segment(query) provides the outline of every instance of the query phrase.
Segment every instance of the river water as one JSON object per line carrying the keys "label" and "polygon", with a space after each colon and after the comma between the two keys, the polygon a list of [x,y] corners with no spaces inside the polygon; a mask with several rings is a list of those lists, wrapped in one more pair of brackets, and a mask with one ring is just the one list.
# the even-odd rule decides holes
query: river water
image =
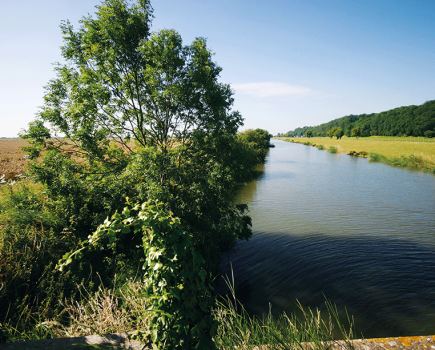
{"label": "river water", "polygon": [[331,154],[313,147],[276,140],[272,140],[276,147],[271,149],[260,177],[240,188],[236,201],[248,204],[253,222],[253,236],[249,241],[238,242],[234,252],[225,258],[223,265],[227,272],[231,262],[235,277],[236,295],[250,313],[259,315],[268,312],[270,305],[274,313],[296,311],[296,299],[305,307],[324,309],[325,298],[336,304],[339,310],[347,310],[354,318],[358,336],[373,337],[435,335],[435,175],[393,167],[344,154]]}

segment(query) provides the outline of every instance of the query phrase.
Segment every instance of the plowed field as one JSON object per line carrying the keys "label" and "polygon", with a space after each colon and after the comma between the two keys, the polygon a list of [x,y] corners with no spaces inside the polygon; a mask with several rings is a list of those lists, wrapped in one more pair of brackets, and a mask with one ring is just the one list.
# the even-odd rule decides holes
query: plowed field
{"label": "plowed field", "polygon": [[20,149],[20,147],[29,145],[26,140],[18,139],[0,139],[0,175],[5,175],[5,179],[15,179],[16,177],[24,172],[24,168],[27,161],[24,157],[25,155]]}

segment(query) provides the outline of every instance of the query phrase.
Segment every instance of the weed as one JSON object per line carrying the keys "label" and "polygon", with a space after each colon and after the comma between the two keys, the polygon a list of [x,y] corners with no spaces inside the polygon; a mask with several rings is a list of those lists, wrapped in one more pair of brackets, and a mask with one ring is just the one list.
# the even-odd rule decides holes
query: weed
{"label": "weed", "polygon": [[319,310],[304,309],[298,301],[298,306],[301,312],[300,318],[293,314],[289,316],[284,313],[278,317],[273,317],[270,308],[269,313],[261,318],[249,316],[247,312],[236,298],[231,282],[225,278],[231,294],[222,300],[215,311],[215,316],[219,323],[218,334],[215,340],[219,349],[261,349],[263,345],[268,349],[325,349],[334,343],[334,335],[338,332],[343,340],[346,348],[354,348],[350,342],[354,335],[353,323],[348,316],[349,330],[345,329],[340,320],[336,306],[326,300],[328,312],[327,319],[322,318]]}

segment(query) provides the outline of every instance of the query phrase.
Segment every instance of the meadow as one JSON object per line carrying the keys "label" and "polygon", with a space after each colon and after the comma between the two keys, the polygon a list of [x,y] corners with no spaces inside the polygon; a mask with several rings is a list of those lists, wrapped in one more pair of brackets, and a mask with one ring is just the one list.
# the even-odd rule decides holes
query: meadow
{"label": "meadow", "polygon": [[[431,172],[435,172],[435,142],[419,142],[418,139],[422,140],[422,138],[389,137],[382,137],[354,138],[344,137],[340,139],[325,137],[301,138],[286,138],[277,138],[285,141],[298,143],[311,145],[328,150],[332,148],[337,150],[332,153],[343,153],[365,157],[369,157],[374,161],[380,161],[392,165],[420,168]],[[416,141],[409,141],[414,139]]]}

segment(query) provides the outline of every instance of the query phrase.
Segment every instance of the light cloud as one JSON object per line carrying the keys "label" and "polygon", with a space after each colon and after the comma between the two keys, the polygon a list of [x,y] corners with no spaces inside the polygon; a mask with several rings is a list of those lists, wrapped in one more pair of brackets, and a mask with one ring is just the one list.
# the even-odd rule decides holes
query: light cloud
{"label": "light cloud", "polygon": [[329,98],[338,98],[339,96],[335,94],[329,94],[319,91],[314,90],[303,86],[295,85],[291,85],[286,83],[278,82],[261,82],[257,83],[253,83],[235,84],[231,85],[234,90],[238,93],[249,95],[260,98],[265,97],[284,97],[286,96],[301,97],[322,98],[320,99]]}

